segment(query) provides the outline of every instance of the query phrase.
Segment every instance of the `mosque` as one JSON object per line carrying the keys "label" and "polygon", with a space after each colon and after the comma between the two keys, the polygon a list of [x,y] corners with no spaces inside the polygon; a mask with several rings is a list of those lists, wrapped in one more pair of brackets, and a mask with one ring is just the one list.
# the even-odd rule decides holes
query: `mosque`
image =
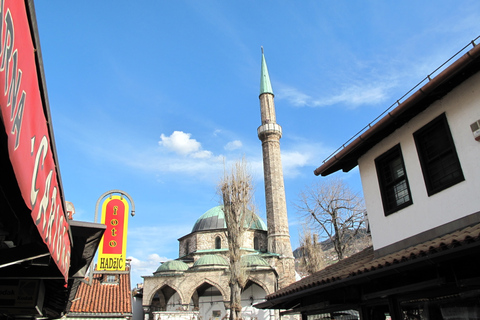
{"label": "mosque", "polygon": [[[144,276],[143,295],[142,303],[145,320],[174,319],[227,319],[230,298],[229,279],[228,246],[226,225],[222,206],[215,206],[201,215],[195,223],[191,232],[179,239],[179,258],[161,264],[152,276]],[[242,249],[242,265],[245,269],[245,283],[242,293],[242,319],[265,319],[276,318],[275,311],[257,309],[253,305],[264,300],[265,296],[294,282],[295,278],[294,261],[289,234],[283,174],[280,153],[280,139],[283,131],[276,122],[274,96],[262,47],[260,95],[261,125],[257,130],[258,136],[262,142],[267,224],[253,213],[251,221],[246,221],[247,230],[244,235]]]}

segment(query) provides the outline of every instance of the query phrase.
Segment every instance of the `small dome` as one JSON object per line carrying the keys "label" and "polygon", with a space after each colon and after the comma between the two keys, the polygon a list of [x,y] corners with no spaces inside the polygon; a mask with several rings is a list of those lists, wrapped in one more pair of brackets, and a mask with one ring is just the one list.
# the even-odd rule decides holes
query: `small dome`
{"label": "small dome", "polygon": [[[210,230],[219,229],[226,229],[226,225],[225,218],[223,210],[223,205],[212,208],[204,213],[196,222],[191,232]],[[254,213],[251,221],[245,221],[245,227],[249,227],[251,229],[258,230],[267,231],[267,227],[263,221]]]}
{"label": "small dome", "polygon": [[165,272],[182,271],[188,270],[188,265],[182,261],[176,260],[171,260],[166,262],[165,262],[159,266],[154,274],[157,273]]}
{"label": "small dome", "polygon": [[261,257],[257,255],[243,255],[241,259],[242,266],[244,266],[248,268],[255,267],[270,267],[270,266],[266,260]]}
{"label": "small dome", "polygon": [[224,267],[228,267],[228,263],[226,259],[221,256],[217,255],[206,255],[196,260],[193,266],[195,268],[204,267],[202,268],[209,267],[216,267],[220,266]]}

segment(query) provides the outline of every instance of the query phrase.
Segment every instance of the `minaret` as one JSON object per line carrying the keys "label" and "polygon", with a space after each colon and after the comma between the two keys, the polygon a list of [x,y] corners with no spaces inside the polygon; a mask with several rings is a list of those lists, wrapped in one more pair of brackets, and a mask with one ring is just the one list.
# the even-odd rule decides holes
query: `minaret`
{"label": "minaret", "polygon": [[257,130],[258,136],[262,143],[263,161],[267,219],[268,231],[268,252],[279,254],[281,258],[285,259],[281,264],[284,271],[279,282],[281,287],[285,286],[294,281],[294,262],[289,233],[284,183],[279,141],[282,135],[282,127],[276,123],[276,118],[274,100],[274,96],[262,47],[261,77],[260,88],[260,104],[262,125]]}

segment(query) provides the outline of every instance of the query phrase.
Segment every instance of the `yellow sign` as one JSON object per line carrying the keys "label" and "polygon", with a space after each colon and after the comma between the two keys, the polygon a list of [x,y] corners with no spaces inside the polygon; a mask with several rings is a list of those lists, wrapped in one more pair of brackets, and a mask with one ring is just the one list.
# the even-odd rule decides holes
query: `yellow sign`
{"label": "yellow sign", "polygon": [[97,270],[116,271],[124,271],[125,269],[127,233],[129,205],[125,198],[121,196],[113,196],[113,195],[105,200],[102,206],[102,214],[101,223],[106,225],[107,227],[100,243],[97,266]]}

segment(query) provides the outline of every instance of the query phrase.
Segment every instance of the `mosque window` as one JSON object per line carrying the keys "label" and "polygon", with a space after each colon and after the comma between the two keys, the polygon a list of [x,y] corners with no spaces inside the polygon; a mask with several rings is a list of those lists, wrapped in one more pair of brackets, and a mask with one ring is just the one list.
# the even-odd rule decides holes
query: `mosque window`
{"label": "mosque window", "polygon": [[190,241],[188,240],[187,239],[185,246],[185,255],[186,255],[190,253],[189,249],[190,245]]}
{"label": "mosque window", "polygon": [[254,248],[255,250],[259,250],[259,242],[258,237],[255,236],[253,240],[254,244]]}
{"label": "mosque window", "polygon": [[221,240],[220,236],[217,236],[215,239],[215,249],[221,249]]}

